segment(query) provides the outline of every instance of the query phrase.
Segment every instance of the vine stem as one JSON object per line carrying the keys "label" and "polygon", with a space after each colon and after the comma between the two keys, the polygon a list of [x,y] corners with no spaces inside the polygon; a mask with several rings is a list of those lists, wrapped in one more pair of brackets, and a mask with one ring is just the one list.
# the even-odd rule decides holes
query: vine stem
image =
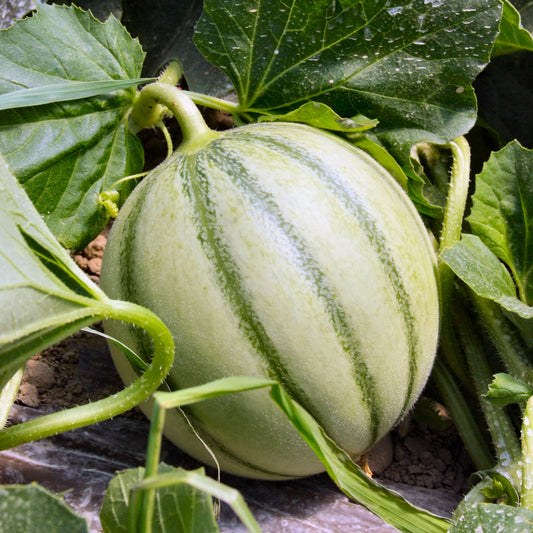
{"label": "vine stem", "polygon": [[[448,195],[439,244],[440,253],[460,240],[469,187],[470,173],[470,147],[464,137],[459,137],[449,144],[452,153],[453,161],[451,171]],[[441,295],[441,336],[440,349],[447,363],[457,376],[461,377],[463,381],[467,382],[468,370],[460,352],[451,321],[451,303],[455,276],[450,268],[440,259],[439,264],[439,275]]]}
{"label": "vine stem", "polygon": [[453,158],[448,197],[440,240],[440,251],[453,245],[460,239],[465,208],[468,195],[470,170],[470,148],[467,141],[464,137],[460,137],[449,143]]}
{"label": "vine stem", "polygon": [[[452,297],[454,289],[454,273],[441,259],[438,264],[441,295],[441,314],[440,353],[433,371],[433,378],[452,416],[459,433],[476,466],[480,469],[487,469],[493,466],[494,460],[488,444],[481,436],[478,424],[456,382],[454,374],[465,384],[469,382],[469,373],[467,364],[462,354],[462,349],[456,336],[452,321]],[[439,246],[439,253],[460,240],[470,180],[470,148],[465,138],[460,136],[449,144],[453,159],[451,170],[448,196],[445,210]],[[463,298],[456,305],[466,305]]]}
{"label": "vine stem", "polygon": [[198,105],[203,105],[203,106],[215,109],[233,114],[237,114],[239,111],[239,107],[237,103],[230,101],[191,91],[183,90],[182,92],[187,95],[190,99]]}
{"label": "vine stem", "polygon": [[152,312],[138,305],[126,301],[109,300],[99,302],[100,316],[95,316],[95,321],[101,318],[125,321],[145,329],[152,338],[154,345],[154,354],[150,366],[137,380],[124,389],[109,397],[90,403],[39,417],[7,428],[0,431],[0,451],[22,444],[54,435],[58,433],[97,423],[121,414],[148,399],[159,387],[167,375],[172,365],[174,357],[174,343],[171,333],[162,321]]}
{"label": "vine stem", "polygon": [[[151,423],[147,450],[143,484],[148,480],[162,479],[158,475],[163,433],[165,422],[165,414],[167,409],[179,409],[183,406],[195,403],[222,395],[273,386],[275,382],[259,378],[237,377],[224,378],[191,388],[167,392],[159,391],[154,394],[151,416]],[[127,533],[151,533],[154,512],[155,492],[156,487],[149,483],[142,487],[138,486],[136,490],[132,491],[128,507],[127,528]],[[253,518],[245,513],[238,513],[242,520],[254,531],[256,523]],[[215,454],[204,444],[218,466]],[[218,482],[220,482],[220,475],[218,475]]]}
{"label": "vine stem", "polygon": [[456,312],[455,322],[469,367],[473,385],[480,403],[491,437],[499,466],[507,471],[512,477],[515,484],[519,482],[519,475],[517,469],[521,455],[519,442],[512,422],[502,407],[491,404],[485,397],[487,391],[493,376],[485,355],[484,349],[480,337],[475,333],[476,329],[469,316],[461,306]]}
{"label": "vine stem", "polygon": [[[464,137],[460,137],[449,143],[453,158],[447,199],[439,245],[439,253],[459,241],[461,234],[465,208],[468,195],[470,172],[470,147]],[[451,303],[454,280],[454,272],[440,259],[438,265],[440,288],[440,313],[441,317],[440,336],[440,351],[450,369],[464,382],[468,381],[468,371],[464,360],[460,354],[460,349],[451,322]],[[439,372],[439,366],[435,372]],[[447,380],[437,380],[445,382]]]}
{"label": "vine stem", "polygon": [[183,140],[179,150],[195,149],[199,144],[203,144],[210,139],[220,135],[209,128],[196,105],[185,93],[175,86],[160,82],[155,82],[147,85],[138,93],[130,114],[130,127],[133,132],[152,127],[161,127],[167,109],[176,118],[182,131]]}
{"label": "vine stem", "polygon": [[511,375],[533,386],[533,369],[528,360],[527,349],[520,336],[511,322],[505,315],[501,307],[497,304],[487,299],[483,298],[471,293],[471,299],[478,314],[480,321],[484,327],[506,368]]}
{"label": "vine stem", "polygon": [[[154,509],[155,493],[155,489],[150,489],[141,492],[132,490],[129,510],[127,527],[128,533],[135,533],[139,531],[145,533],[151,533]],[[159,467],[162,442],[162,437],[164,426],[166,409],[156,400],[153,404],[151,415],[151,421],[145,465],[144,479],[157,476]]]}
{"label": "vine stem", "polygon": [[488,470],[494,467],[494,458],[484,438],[476,420],[471,411],[470,408],[461,391],[458,387],[452,374],[443,361],[437,358],[434,368],[433,374],[433,378],[442,396],[447,408],[449,409],[458,432],[462,439],[467,450],[475,465],[477,470]]}

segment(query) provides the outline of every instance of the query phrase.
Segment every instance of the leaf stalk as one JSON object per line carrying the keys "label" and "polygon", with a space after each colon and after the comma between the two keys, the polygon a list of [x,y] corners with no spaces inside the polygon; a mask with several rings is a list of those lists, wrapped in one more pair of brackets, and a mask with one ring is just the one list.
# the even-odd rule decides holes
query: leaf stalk
{"label": "leaf stalk", "polygon": [[[453,158],[448,195],[440,238],[439,247],[440,253],[460,240],[465,209],[468,194],[470,174],[470,146],[464,137],[460,137],[449,143]],[[441,294],[441,335],[440,350],[450,368],[466,383],[468,382],[468,372],[460,351],[451,322],[452,310],[452,300],[454,281],[454,274],[450,267],[439,259],[439,275]]]}
{"label": "leaf stalk", "polygon": [[515,484],[518,484],[519,478],[517,471],[521,453],[520,446],[513,424],[502,406],[493,405],[485,397],[492,379],[492,372],[487,361],[484,348],[479,337],[475,332],[475,327],[467,313],[460,307],[455,314],[455,325],[458,330],[474,387],[489,430],[499,466],[509,473]]}

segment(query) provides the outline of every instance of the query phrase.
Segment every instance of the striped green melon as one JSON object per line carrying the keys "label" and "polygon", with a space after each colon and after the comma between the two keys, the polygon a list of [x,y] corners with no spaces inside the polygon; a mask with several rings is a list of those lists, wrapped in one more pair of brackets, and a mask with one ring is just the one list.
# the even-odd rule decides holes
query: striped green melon
{"label": "striped green melon", "polygon": [[[265,122],[233,129],[178,151],[147,176],[126,203],[114,224],[104,257],[102,286],[111,297],[133,301],[156,312],[172,331],[176,344],[176,359],[168,380],[174,388],[184,388],[231,375],[257,375],[279,380],[294,399],[306,408],[340,446],[353,456],[359,456],[388,431],[406,414],[420,393],[430,372],[436,348],[438,324],[438,299],[434,254],[425,228],[407,196],[390,175],[367,154],[332,135],[303,125]],[[216,455],[223,470],[245,476],[274,479],[304,476],[323,471],[322,465],[264,390],[226,396],[187,408],[188,423],[178,410],[168,414],[165,434],[182,449],[203,462],[213,462],[191,425]],[[109,323],[106,331],[142,353],[150,355],[149,340],[125,324]],[[125,383],[137,377],[122,355],[114,351],[114,359]]]}

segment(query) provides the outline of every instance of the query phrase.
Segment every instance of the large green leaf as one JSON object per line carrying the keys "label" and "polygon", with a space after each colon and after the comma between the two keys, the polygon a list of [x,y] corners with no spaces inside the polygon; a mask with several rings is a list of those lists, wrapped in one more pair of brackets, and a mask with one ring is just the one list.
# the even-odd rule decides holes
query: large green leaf
{"label": "large green leaf", "polygon": [[411,146],[422,139],[443,143],[469,131],[476,119],[476,103],[471,83],[488,61],[498,29],[502,6],[498,0],[353,0],[344,2],[325,0],[274,0],[268,3],[255,0],[240,2],[207,0],[197,28],[196,44],[207,59],[225,71],[236,86],[241,112],[285,112],[311,100],[323,102],[344,118],[360,114],[380,120],[376,132],[388,149],[406,154]]}
{"label": "large green leaf", "polygon": [[0,155],[0,388],[32,356],[40,350],[66,337],[83,326],[97,321],[102,314],[99,310],[99,302],[108,299],[75,264],[68,254],[58,243],[3,160]]}
{"label": "large green leaf", "polygon": [[501,150],[492,154],[482,171],[476,178],[476,186],[471,213],[468,218],[472,230],[510,270],[517,286],[520,299],[529,306],[533,305],[533,179],[533,150],[524,149],[518,142],[513,141]]}
{"label": "large green leaf", "polygon": [[[153,533],[163,533],[169,531],[176,533],[215,533],[219,531],[214,515],[212,499],[210,495],[186,484],[182,483],[177,485],[156,489],[155,513],[152,528]],[[105,495],[100,517],[104,533],[127,533],[128,506],[130,502],[130,491],[142,482],[144,475],[144,468],[137,468],[119,472],[111,481]],[[184,471],[163,463],[159,465],[159,474],[170,474],[176,471]],[[203,473],[201,469],[195,472]]]}
{"label": "large green leaf", "polygon": [[443,251],[441,258],[454,272],[464,282],[479,296],[495,301],[509,311],[529,320],[533,318],[533,307],[529,306],[516,297],[516,288],[510,273],[500,260],[480,238],[474,235],[465,234],[460,241],[450,248]]}
{"label": "large green leaf", "polygon": [[89,528],[86,520],[82,517],[75,514],[62,499],[52,494],[43,488],[35,484],[28,485],[16,485],[0,486],[0,499],[3,511],[0,523],[0,533],[89,533]]}
{"label": "large green leaf", "polygon": [[[0,151],[40,212],[64,246],[71,248],[82,248],[107,222],[105,210],[97,201],[97,194],[123,176],[139,172],[142,167],[143,157],[139,141],[128,130],[125,119],[133,101],[135,89],[127,88],[94,98],[0,111]],[[103,24],[94,19],[92,15],[77,8],[41,5],[33,17],[16,22],[12,27],[0,33],[0,94],[31,88],[72,81],[96,81],[138,79],[144,55],[140,46],[112,16]],[[127,181],[121,190],[123,199],[133,186]]]}

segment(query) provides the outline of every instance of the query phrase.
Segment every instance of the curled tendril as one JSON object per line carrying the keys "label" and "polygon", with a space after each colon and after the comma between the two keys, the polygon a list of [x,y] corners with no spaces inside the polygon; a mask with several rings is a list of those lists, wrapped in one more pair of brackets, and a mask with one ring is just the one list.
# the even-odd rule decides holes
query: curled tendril
{"label": "curled tendril", "polygon": [[114,190],[102,191],[98,196],[98,203],[104,207],[111,218],[115,218],[118,216],[119,208],[117,203],[120,196],[118,191]]}
{"label": "curled tendril", "polygon": [[109,189],[98,194],[97,198],[97,202],[104,207],[111,218],[117,218],[119,210],[118,202],[120,198],[120,193],[116,189],[121,183],[132,180],[144,177],[149,173],[147,172],[137,173],[120,179],[111,185]]}

